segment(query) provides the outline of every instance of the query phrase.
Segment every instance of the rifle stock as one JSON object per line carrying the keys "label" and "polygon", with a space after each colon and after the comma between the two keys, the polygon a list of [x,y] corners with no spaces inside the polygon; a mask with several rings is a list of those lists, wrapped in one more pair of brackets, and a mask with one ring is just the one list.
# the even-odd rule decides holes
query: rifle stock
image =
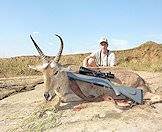
{"label": "rifle stock", "polygon": [[67,76],[68,74],[69,79],[74,80],[84,81],[85,82],[92,83],[96,85],[105,86],[105,87],[113,89],[117,97],[118,96],[123,95],[128,98],[132,100],[137,103],[142,104],[143,102],[143,90],[130,87],[124,86],[117,86],[110,82],[112,81],[105,79],[97,77],[84,75],[71,72],[67,72]]}
{"label": "rifle stock", "polygon": [[143,102],[143,90],[129,87],[125,86],[115,86],[115,85],[112,87],[117,96],[121,95],[121,94],[131,99],[137,103],[142,104]]}

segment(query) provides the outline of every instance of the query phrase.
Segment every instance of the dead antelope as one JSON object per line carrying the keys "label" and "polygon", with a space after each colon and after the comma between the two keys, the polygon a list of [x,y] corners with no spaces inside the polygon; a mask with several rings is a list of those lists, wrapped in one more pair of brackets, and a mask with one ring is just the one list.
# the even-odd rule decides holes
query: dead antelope
{"label": "dead antelope", "polygon": [[[42,72],[44,77],[44,85],[45,89],[44,96],[47,101],[50,101],[56,94],[60,99],[58,103],[62,100],[63,102],[80,101],[84,100],[91,101],[100,97],[104,96],[111,97],[114,99],[120,99],[120,97],[116,96],[115,95],[113,90],[108,90],[107,88],[99,86],[84,82],[79,81],[69,80],[67,73],[67,71],[68,69],[63,67],[59,62],[63,49],[63,42],[62,38],[58,35],[56,35],[60,40],[60,48],[58,53],[54,59],[54,60],[49,61],[42,51],[39,47],[34,40],[30,34],[30,37],[39,54],[42,59],[43,63],[42,65],[34,66],[30,66],[30,68],[37,70]],[[132,74],[132,76],[137,76],[136,74],[132,73],[130,75]],[[139,75],[136,80],[133,80],[137,82],[139,78]],[[125,73],[121,73],[124,75],[125,75]],[[120,81],[120,76],[118,78]]]}
{"label": "dead antelope", "polygon": [[51,100],[54,95],[55,97],[54,86],[58,83],[55,80],[55,76],[57,75],[59,71],[60,71],[66,68],[64,68],[58,63],[60,59],[63,49],[63,42],[62,38],[58,35],[56,35],[60,40],[61,44],[60,42],[60,47],[59,51],[54,59],[54,60],[49,61],[47,58],[46,54],[45,56],[44,54],[37,44],[34,40],[30,34],[30,37],[40,56],[42,60],[43,64],[42,65],[32,66],[28,66],[33,69],[34,69],[43,73],[45,89],[44,96],[47,101]]}

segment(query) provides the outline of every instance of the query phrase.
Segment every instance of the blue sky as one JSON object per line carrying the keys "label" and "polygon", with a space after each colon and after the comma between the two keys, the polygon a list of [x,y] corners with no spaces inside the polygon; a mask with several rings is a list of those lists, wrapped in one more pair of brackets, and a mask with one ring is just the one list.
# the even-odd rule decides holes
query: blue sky
{"label": "blue sky", "polygon": [[111,50],[115,50],[131,48],[138,46],[141,43],[151,40],[162,44],[162,0],[93,0],[0,0],[0,57],[6,57],[26,55],[37,55],[37,52],[34,47],[29,37],[29,34],[32,34],[36,41],[37,41],[44,52],[49,55],[55,55],[59,47],[59,43],[58,39],[53,35],[56,33],[61,35],[64,41],[64,54],[73,53],[93,52],[99,48],[98,41],[102,36],[107,36],[109,41],[109,47]]}

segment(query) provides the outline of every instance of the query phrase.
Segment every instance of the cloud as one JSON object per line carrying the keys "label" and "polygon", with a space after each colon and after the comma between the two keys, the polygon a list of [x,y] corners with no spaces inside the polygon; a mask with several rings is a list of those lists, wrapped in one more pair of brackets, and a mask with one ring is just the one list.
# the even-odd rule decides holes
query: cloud
{"label": "cloud", "polygon": [[54,43],[50,42],[49,41],[48,45],[54,45]]}
{"label": "cloud", "polygon": [[158,37],[162,37],[162,34],[147,34],[146,37],[156,37],[154,38]]}
{"label": "cloud", "polygon": [[161,43],[162,41],[162,33],[156,34],[157,33],[153,34],[154,33],[150,34],[146,34],[145,37],[146,40],[150,40],[155,41],[159,43]]}
{"label": "cloud", "polygon": [[111,39],[109,43],[110,43],[110,48],[113,50],[123,50],[131,48],[131,46],[127,40],[117,39]]}
{"label": "cloud", "polygon": [[39,36],[40,35],[38,31],[37,33],[36,31],[31,34]]}

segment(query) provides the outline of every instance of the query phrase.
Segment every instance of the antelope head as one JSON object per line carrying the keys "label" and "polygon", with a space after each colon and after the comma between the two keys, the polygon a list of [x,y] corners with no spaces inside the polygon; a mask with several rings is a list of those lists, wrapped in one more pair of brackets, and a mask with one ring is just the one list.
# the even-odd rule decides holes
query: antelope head
{"label": "antelope head", "polygon": [[45,89],[44,96],[47,101],[50,101],[56,93],[56,87],[58,87],[58,78],[60,78],[60,74],[59,74],[63,68],[63,66],[62,66],[58,63],[60,59],[63,49],[63,42],[62,38],[58,35],[56,35],[60,40],[61,44],[60,42],[60,47],[59,51],[54,59],[55,60],[47,60],[47,56],[45,55],[44,54],[32,37],[30,34],[30,37],[41,58],[43,63],[42,64],[42,65],[33,66],[29,66],[29,67],[38,71],[41,71],[43,73],[44,79],[44,84]]}

